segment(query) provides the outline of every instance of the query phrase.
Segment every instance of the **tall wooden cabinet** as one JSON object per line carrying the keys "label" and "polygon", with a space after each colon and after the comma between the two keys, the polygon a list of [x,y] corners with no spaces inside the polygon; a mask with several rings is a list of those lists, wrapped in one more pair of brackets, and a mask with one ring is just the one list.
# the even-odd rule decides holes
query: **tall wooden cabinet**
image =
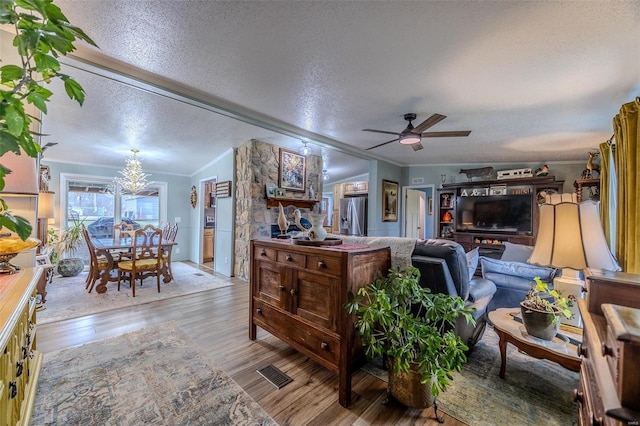
{"label": "tall wooden cabinet", "polygon": [[250,313],[250,339],[255,341],[257,325],[279,338],[325,367],[339,374],[339,403],[346,407],[351,403],[351,376],[355,362],[362,360],[363,353],[360,343],[356,338],[352,318],[343,307],[350,291],[354,292],[374,281],[378,273],[386,273],[390,265],[390,248],[377,247],[349,250],[304,246],[270,240],[263,241],[253,240],[251,244]]}
{"label": "tall wooden cabinet", "polygon": [[24,268],[15,274],[0,276],[0,324],[2,328],[0,332],[0,425],[28,425],[31,418],[38,379],[42,363],[42,354],[36,350],[36,286],[42,272],[42,268]]}

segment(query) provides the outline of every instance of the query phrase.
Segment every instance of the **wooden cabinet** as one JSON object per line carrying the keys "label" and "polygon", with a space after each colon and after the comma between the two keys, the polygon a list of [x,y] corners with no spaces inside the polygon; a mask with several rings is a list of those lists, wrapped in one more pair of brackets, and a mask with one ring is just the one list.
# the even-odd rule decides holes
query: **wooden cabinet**
{"label": "wooden cabinet", "polygon": [[348,196],[353,195],[357,195],[368,194],[368,181],[359,181],[357,182],[343,183],[343,195]]}
{"label": "wooden cabinet", "polygon": [[42,354],[36,350],[36,286],[42,274],[42,268],[24,268],[15,274],[0,276],[0,323],[2,327],[0,334],[0,425],[28,425],[31,418],[39,374],[42,363]]}
{"label": "wooden cabinet", "polygon": [[[480,246],[483,256],[500,257],[504,249],[504,242],[509,242],[528,245],[534,245],[539,221],[538,205],[545,201],[545,196],[554,193],[562,193],[564,181],[556,181],[552,175],[548,177],[508,179],[447,184],[437,190],[436,211],[438,223],[438,237],[452,239],[460,243],[467,251]],[[530,219],[530,231],[519,231],[515,229],[494,230],[487,224],[485,229],[478,228],[474,222],[476,218],[468,205],[473,204],[477,212],[479,203],[490,200],[496,204],[495,211],[499,208],[508,209],[509,196],[527,197],[526,208],[519,207],[518,217],[524,216]],[[513,211],[508,211],[508,215],[513,215]],[[504,196],[505,202],[499,201]]]}
{"label": "wooden cabinet", "polygon": [[333,187],[333,200],[332,223],[332,232],[338,234],[340,233],[339,225],[340,223],[339,218],[339,214],[340,200],[344,197],[343,188],[343,184],[335,184]]}
{"label": "wooden cabinet", "polygon": [[353,250],[343,250],[327,247],[310,247],[274,241],[253,240],[251,244],[250,313],[250,339],[255,340],[258,325],[330,370],[339,374],[339,403],[346,407],[351,403],[351,376],[355,363],[363,360],[362,348],[355,336],[352,318],[343,307],[350,291],[354,292],[374,281],[378,272],[386,273],[390,265],[390,249],[377,247]]}
{"label": "wooden cabinet", "polygon": [[213,260],[214,254],[214,228],[205,228],[203,236],[203,261],[206,262]]}
{"label": "wooden cabinet", "polygon": [[578,301],[583,323],[583,341],[578,350],[582,360],[579,386],[574,392],[574,398],[579,404],[579,419],[581,425],[621,425],[640,424],[640,371],[638,367],[640,363],[640,275],[620,273],[588,272],[586,282],[587,297]]}

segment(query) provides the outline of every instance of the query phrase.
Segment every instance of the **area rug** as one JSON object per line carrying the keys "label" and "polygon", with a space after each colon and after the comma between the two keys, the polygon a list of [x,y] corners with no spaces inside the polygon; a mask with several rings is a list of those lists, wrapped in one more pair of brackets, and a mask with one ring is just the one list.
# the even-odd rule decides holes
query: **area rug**
{"label": "area rug", "polygon": [[276,425],[275,421],[234,381],[200,351],[195,343],[172,321],[78,347],[45,354],[37,391],[32,424],[38,425]]}
{"label": "area rug", "polygon": [[108,283],[106,293],[99,294],[94,290],[89,294],[85,288],[85,282],[88,272],[86,271],[75,277],[66,278],[56,275],[51,283],[46,286],[47,294],[43,309],[38,311],[37,318],[39,324],[43,324],[87,315],[128,306],[132,306],[188,294],[230,286],[232,283],[230,279],[207,273],[181,262],[172,262],[172,268],[174,279],[168,283],[161,282],[161,293],[157,291],[156,281],[154,277],[145,279],[142,286],[136,283],[136,298],[132,297],[128,283],[121,283],[121,290],[117,292],[117,283]]}
{"label": "area rug", "polygon": [[[438,397],[439,409],[469,425],[476,426],[502,425],[506,424],[522,426],[529,425],[549,425],[568,426],[578,424],[578,406],[572,401],[573,390],[578,385],[579,373],[570,371],[550,361],[536,359],[521,353],[512,345],[508,344],[507,361],[505,379],[499,378],[500,358],[497,334],[488,326],[482,339],[471,352],[461,372],[453,374],[454,378],[449,388]],[[381,359],[375,359],[362,369],[386,381],[388,372],[382,370]]]}

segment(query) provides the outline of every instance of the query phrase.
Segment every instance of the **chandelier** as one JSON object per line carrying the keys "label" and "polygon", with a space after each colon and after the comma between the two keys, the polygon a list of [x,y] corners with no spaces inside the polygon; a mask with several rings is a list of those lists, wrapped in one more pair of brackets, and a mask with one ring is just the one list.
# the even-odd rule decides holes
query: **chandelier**
{"label": "chandelier", "polygon": [[136,158],[136,154],[140,151],[137,149],[131,149],[133,156],[126,160],[126,166],[123,170],[118,172],[124,177],[117,177],[113,180],[119,185],[132,194],[136,194],[146,187],[149,183],[145,180],[150,176],[142,171],[142,167],[140,161]]}

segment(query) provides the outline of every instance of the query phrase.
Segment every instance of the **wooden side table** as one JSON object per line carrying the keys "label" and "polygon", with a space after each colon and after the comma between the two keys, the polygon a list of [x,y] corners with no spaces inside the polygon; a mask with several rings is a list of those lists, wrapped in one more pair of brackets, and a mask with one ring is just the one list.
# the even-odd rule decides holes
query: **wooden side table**
{"label": "wooden side table", "polygon": [[524,353],[538,359],[546,359],[555,362],[568,369],[574,371],[580,371],[581,360],[578,356],[577,347],[582,343],[582,336],[568,330],[568,327],[562,326],[557,336],[551,341],[547,341],[528,335],[520,318],[520,310],[516,308],[501,308],[494,311],[489,312],[489,318],[499,338],[499,343],[501,358],[500,378],[505,378],[507,347],[507,343],[511,343]]}

